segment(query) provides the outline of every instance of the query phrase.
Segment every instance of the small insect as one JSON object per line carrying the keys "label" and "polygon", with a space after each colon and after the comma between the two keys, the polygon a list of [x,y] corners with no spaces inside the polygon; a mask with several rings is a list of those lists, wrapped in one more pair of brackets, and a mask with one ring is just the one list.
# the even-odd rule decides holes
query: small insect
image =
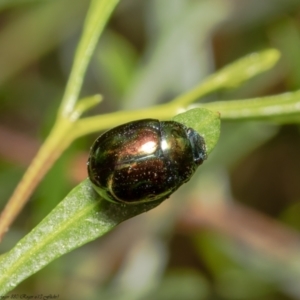
{"label": "small insect", "polygon": [[112,202],[119,203],[133,204],[166,199],[184,183],[188,181],[194,173],[199,165],[201,165],[206,158],[206,149],[204,140],[195,130],[175,121],[162,121],[151,119],[144,119],[124,124],[116,127],[106,132],[97,138],[91,148],[88,163],[88,170],[89,178],[95,190],[104,198]]}

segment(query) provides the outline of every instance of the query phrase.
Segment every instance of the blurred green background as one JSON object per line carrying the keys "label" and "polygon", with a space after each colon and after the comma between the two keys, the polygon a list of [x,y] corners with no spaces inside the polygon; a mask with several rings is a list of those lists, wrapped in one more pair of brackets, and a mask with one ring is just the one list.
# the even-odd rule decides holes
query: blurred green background
{"label": "blurred green background", "polygon": [[[156,209],[124,223],[101,239],[95,241],[57,260],[21,284],[13,293],[32,295],[55,295],[62,299],[228,299],[300,299],[300,143],[299,126],[295,124],[278,125],[255,122],[223,122],[220,142],[206,163],[200,168],[192,180]],[[91,114],[144,107],[169,101],[174,97],[191,88],[219,68],[249,53],[273,46],[281,51],[283,57],[274,69],[233,90],[223,91],[207,97],[204,101],[248,98],[292,91],[300,89],[300,0],[121,0],[100,40],[95,54],[89,68],[81,96],[101,93],[105,99]],[[18,0],[0,1],[0,205],[2,209],[37,150],[49,132],[62,97],[89,2],[81,0],[40,1]],[[86,162],[89,148],[96,135],[77,140],[57,162],[40,185],[10,230],[0,246],[1,253],[7,251],[50,212],[71,188],[86,177]]]}

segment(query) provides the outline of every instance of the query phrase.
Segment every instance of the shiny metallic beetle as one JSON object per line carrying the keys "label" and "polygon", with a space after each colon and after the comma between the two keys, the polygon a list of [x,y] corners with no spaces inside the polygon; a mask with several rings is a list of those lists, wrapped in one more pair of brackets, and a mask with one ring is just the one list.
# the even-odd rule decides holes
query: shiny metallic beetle
{"label": "shiny metallic beetle", "polygon": [[88,162],[88,171],[89,177],[96,191],[104,198],[112,202],[125,203],[129,204],[159,200],[163,200],[167,198],[184,183],[189,180],[197,168],[206,158],[206,148],[203,138],[194,130],[174,121],[167,121],[161,122],[154,119],[144,119],[121,125],[110,130],[99,136],[91,147],[90,156]]}

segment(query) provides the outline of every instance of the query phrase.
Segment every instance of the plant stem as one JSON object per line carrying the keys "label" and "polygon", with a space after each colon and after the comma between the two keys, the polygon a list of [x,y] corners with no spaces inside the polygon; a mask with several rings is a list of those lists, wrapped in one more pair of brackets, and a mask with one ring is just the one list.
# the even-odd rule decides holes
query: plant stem
{"label": "plant stem", "polygon": [[99,37],[108,19],[119,0],[93,0],[91,3],[84,27],[84,30],[76,52],[72,71],[70,75],[59,111],[58,115],[65,118],[72,114],[81,89],[85,73],[92,54],[96,46]]}
{"label": "plant stem", "polygon": [[81,89],[85,73],[89,62],[99,37],[112,11],[120,0],[92,0],[90,6],[86,19],[83,32],[75,55],[75,59],[62,102],[61,103],[56,121],[50,134],[27,170],[4,209],[0,217],[0,241],[12,222],[25,204],[37,185],[55,161],[65,149],[72,141],[69,134],[74,123],[83,111],[95,103],[100,102],[96,98],[84,103],[80,106],[76,105],[79,93]]}
{"label": "plant stem", "polygon": [[0,242],[3,236],[8,229],[10,225],[26,203],[26,201],[30,196],[38,184],[56,160],[67,147],[70,143],[70,140],[65,138],[65,133],[67,130],[67,124],[65,124],[65,130],[61,130],[62,126],[55,126],[45,142],[40,149],[27,170],[22,179],[17,186],[7,204],[1,214],[0,223]]}

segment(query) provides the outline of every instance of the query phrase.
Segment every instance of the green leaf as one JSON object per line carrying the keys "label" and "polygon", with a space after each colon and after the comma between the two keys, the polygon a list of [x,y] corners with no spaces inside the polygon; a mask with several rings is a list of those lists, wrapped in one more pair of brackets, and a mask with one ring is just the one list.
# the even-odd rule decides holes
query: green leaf
{"label": "green leaf", "polygon": [[184,113],[176,115],[173,120],[181,123],[196,130],[204,139],[206,144],[206,148],[208,155],[212,151],[216,144],[219,138],[220,132],[220,116],[218,112],[213,111],[203,108],[195,108],[188,111]]}
{"label": "green leaf", "polygon": [[[87,179],[72,190],[66,198],[34,229],[26,236],[9,252],[1,257],[0,264],[0,296],[12,290],[19,283],[42,268],[55,259],[88,242],[102,236],[121,222],[151,209],[160,204],[164,200],[135,205],[117,204],[112,203],[103,199],[94,191],[89,180]],[[217,142],[219,135],[220,121],[218,113],[213,112],[202,108],[197,108],[186,112],[175,117],[174,120],[182,123],[187,126],[192,127],[202,135],[206,141],[208,154]]]}
{"label": "green leaf", "polygon": [[237,87],[244,82],[266,71],[274,66],[280,57],[280,52],[275,49],[268,49],[266,50],[248,55],[232,63],[213,74],[206,79],[206,80],[187,92],[175,98],[171,103],[184,107],[202,97],[203,96],[221,89],[225,89]]}
{"label": "green leaf", "polygon": [[222,101],[201,104],[207,108],[220,112],[222,120],[266,120],[281,123],[291,123],[295,122],[299,123],[300,117],[300,90],[296,91],[277,95],[240,100]]}
{"label": "green leaf", "polygon": [[68,252],[76,248],[105,234],[121,222],[132,217],[147,211],[157,206],[160,202],[143,203],[138,205],[129,205],[115,204],[102,199],[93,189],[88,179],[73,189],[65,199],[34,229],[17,244],[11,251],[4,255],[0,261],[0,295],[3,295],[11,290],[22,281],[42,268],[55,259]]}
{"label": "green leaf", "polygon": [[212,75],[213,79],[217,84],[218,86],[223,87],[229,88],[238,86],[244,82],[261,73],[264,72],[273,67],[280,57],[280,52],[275,49],[267,49],[260,52],[253,53],[244,57],[225,67],[216,74]]}

